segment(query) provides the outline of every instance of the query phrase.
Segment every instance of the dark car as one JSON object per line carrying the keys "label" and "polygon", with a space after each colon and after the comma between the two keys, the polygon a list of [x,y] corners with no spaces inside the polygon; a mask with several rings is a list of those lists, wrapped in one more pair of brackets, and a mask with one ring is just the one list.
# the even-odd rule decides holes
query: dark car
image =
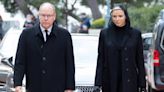
{"label": "dark car", "polygon": [[152,47],[150,49],[150,53],[148,57],[147,65],[146,69],[147,67],[147,76],[148,88],[148,92],[164,92],[164,19],[162,19],[162,16],[164,16],[164,10],[161,10],[160,15],[160,20],[157,21],[154,27],[152,41]]}

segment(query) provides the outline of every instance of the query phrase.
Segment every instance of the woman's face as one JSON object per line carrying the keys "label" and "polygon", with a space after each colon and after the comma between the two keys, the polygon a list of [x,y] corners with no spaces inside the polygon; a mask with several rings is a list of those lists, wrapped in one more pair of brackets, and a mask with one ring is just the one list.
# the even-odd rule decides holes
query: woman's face
{"label": "woman's face", "polygon": [[112,16],[112,20],[115,25],[119,27],[123,27],[125,25],[126,21],[126,17],[123,10],[119,9],[115,9],[117,10],[113,10],[111,16]]}

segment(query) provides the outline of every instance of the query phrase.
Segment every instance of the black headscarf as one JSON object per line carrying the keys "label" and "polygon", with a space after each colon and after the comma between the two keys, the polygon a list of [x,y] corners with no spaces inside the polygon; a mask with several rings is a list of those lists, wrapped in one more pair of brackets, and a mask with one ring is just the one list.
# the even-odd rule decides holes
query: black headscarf
{"label": "black headscarf", "polygon": [[113,23],[112,19],[112,15],[111,15],[113,11],[114,10],[119,9],[123,10],[124,13],[126,18],[125,20],[126,24],[125,23],[126,28],[130,28],[131,24],[130,23],[130,19],[127,11],[122,5],[118,5],[118,6],[113,7],[111,11],[110,16],[111,16],[108,24],[108,28],[116,26],[114,27],[118,27]]}
{"label": "black headscarf", "polygon": [[[129,30],[131,30],[130,22],[130,18],[129,17],[126,9],[122,6],[115,6],[111,11],[110,15],[111,13],[111,15],[108,27],[108,29],[111,33],[112,32],[113,37],[115,41],[113,41],[117,43],[115,43],[116,45],[117,46],[119,47],[117,48],[122,48],[123,42],[124,37],[129,33]],[[112,18],[112,12],[115,10],[122,10],[124,12],[125,16],[125,25],[121,27],[118,26],[113,23]]]}

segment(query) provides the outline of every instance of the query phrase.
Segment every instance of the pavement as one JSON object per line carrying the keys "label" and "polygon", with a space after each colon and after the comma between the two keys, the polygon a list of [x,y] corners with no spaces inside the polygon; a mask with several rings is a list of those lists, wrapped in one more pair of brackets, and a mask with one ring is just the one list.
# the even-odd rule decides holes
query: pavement
{"label": "pavement", "polygon": [[89,34],[94,35],[99,35],[99,34],[101,30],[102,29],[89,29]]}

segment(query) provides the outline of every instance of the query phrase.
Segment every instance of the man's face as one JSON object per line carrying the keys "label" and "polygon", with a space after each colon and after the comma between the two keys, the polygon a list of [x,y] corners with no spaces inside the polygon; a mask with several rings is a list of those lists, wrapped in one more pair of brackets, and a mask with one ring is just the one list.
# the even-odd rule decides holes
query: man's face
{"label": "man's face", "polygon": [[43,27],[46,29],[47,29],[52,26],[54,21],[56,17],[56,15],[54,9],[50,6],[44,6],[40,8],[39,13],[39,17],[40,23],[42,26]]}

